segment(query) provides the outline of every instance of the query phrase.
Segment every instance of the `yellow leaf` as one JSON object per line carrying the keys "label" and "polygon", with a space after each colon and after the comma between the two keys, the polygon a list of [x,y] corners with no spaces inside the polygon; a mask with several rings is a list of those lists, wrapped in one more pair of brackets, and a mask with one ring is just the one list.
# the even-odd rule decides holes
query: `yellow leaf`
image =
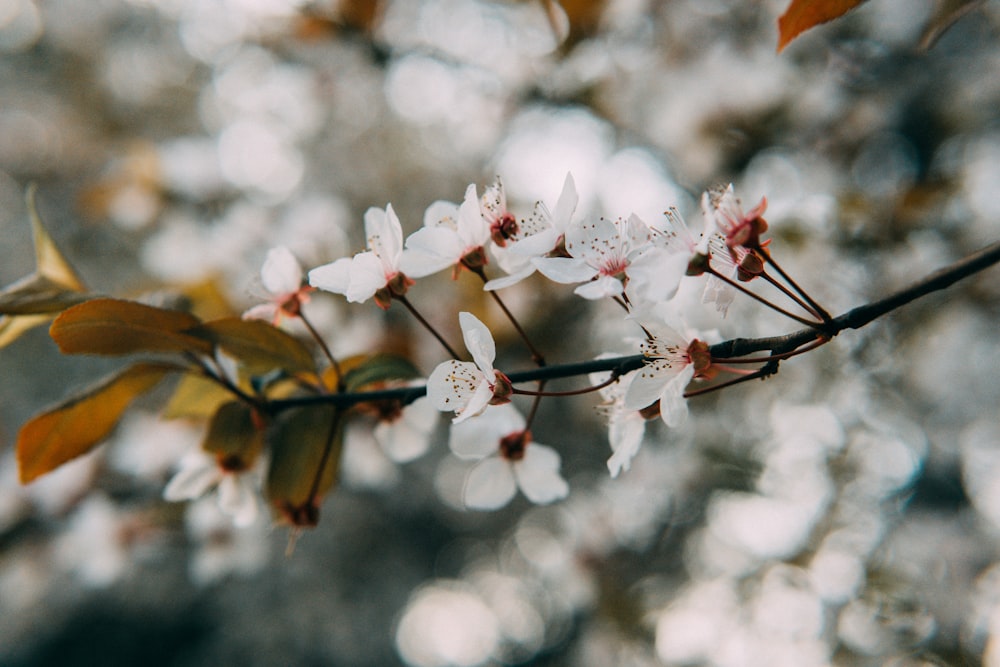
{"label": "yellow leaf", "polygon": [[258,320],[249,320],[233,317],[205,323],[185,332],[215,344],[246,367],[251,374],[265,373],[275,369],[282,369],[290,373],[315,373],[315,362],[311,353],[298,339],[266,322]]}
{"label": "yellow leaf", "polygon": [[61,253],[45,229],[38,213],[35,201],[36,186],[32,184],[28,189],[26,196],[28,211],[31,219],[35,249],[37,273],[69,289],[82,292],[87,290],[82,281]]}
{"label": "yellow leaf", "polygon": [[16,446],[20,480],[26,483],[89,451],[109,435],[130,403],[137,397],[153,388],[167,373],[177,370],[177,367],[164,364],[137,364],[105,380],[97,386],[33,418],[21,428]]}
{"label": "yellow leaf", "polygon": [[64,311],[57,317],[50,328],[50,334],[64,354],[92,354],[117,355],[141,352],[191,352],[211,356],[214,345],[209,341],[184,332],[201,324],[198,319],[185,312],[157,308],[131,301],[105,298],[87,301]]}
{"label": "yellow leaf", "polygon": [[838,18],[850,10],[867,0],[792,0],[785,12],[778,20],[779,36],[777,51],[781,52],[790,42],[803,32],[819,24]]}
{"label": "yellow leaf", "polygon": [[42,274],[36,272],[12,284],[0,291],[0,315],[16,316],[23,315],[54,314],[89,299],[85,294],[65,287]]}
{"label": "yellow leaf", "polygon": [[188,373],[184,375],[178,383],[170,399],[161,414],[162,418],[167,419],[189,418],[194,419],[206,419],[212,416],[221,405],[233,399],[233,394],[215,382],[202,376]]}
{"label": "yellow leaf", "polygon": [[323,495],[333,487],[338,472],[343,441],[343,420],[341,411],[329,406],[317,406],[295,410],[276,424],[269,438],[271,457],[269,464],[266,488],[268,498],[281,517],[296,526],[314,526],[318,520],[319,507]]}
{"label": "yellow leaf", "polygon": [[0,317],[0,348],[5,347],[21,336],[22,334],[31,329],[46,323],[51,319],[51,315],[26,315],[14,317]]}

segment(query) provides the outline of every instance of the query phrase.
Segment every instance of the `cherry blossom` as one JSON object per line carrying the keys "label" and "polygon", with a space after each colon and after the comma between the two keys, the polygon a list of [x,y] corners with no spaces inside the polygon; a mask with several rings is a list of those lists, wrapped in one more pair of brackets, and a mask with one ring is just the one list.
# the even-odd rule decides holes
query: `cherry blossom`
{"label": "cherry blossom", "polygon": [[350,258],[341,258],[331,263],[315,268],[309,272],[309,282],[313,287],[346,296],[348,301],[362,303],[373,297],[380,308],[387,309],[393,296],[403,296],[414,281],[399,269],[404,256],[402,229],[400,221],[389,203],[384,210],[376,207],[369,208],[364,215],[364,220],[368,251],[359,253]]}
{"label": "cherry blossom", "polygon": [[261,270],[261,279],[264,287],[271,295],[268,302],[252,307],[243,313],[243,319],[260,319],[270,321],[276,326],[283,317],[297,317],[303,304],[308,302],[311,287],[303,284],[303,271],[300,264],[288,248],[283,245],[270,249]]}
{"label": "cherry blossom", "polygon": [[532,441],[530,431],[525,430],[525,420],[513,405],[508,404],[490,408],[479,416],[452,427],[449,440],[449,447],[455,455],[463,459],[479,461],[469,472],[463,491],[463,500],[468,508],[486,510],[498,509],[509,503],[519,489],[530,501],[537,504],[547,504],[566,497],[570,488],[559,472],[560,458],[555,449]]}
{"label": "cherry blossom", "polygon": [[642,350],[647,362],[633,377],[624,397],[624,407],[631,410],[645,410],[658,402],[660,415],[665,424],[670,427],[680,426],[687,417],[688,407],[683,395],[686,387],[694,377],[710,377],[712,373],[710,352],[706,343],[696,338],[683,335],[671,327],[662,323],[644,322],[643,326],[652,335],[642,344]]}
{"label": "cherry blossom", "polygon": [[431,433],[439,417],[438,411],[427,397],[420,397],[412,403],[389,415],[382,415],[375,426],[373,433],[375,439],[388,457],[394,462],[403,463],[411,461],[423,455],[429,447]]}
{"label": "cherry blossom", "polygon": [[452,422],[457,424],[483,412],[489,404],[497,405],[508,401],[513,390],[507,377],[493,368],[496,353],[494,340],[488,328],[477,318],[470,313],[460,312],[459,318],[465,344],[475,362],[451,360],[439,364],[432,373],[427,384],[427,396],[439,411],[454,411],[456,415]]}
{"label": "cherry blossom", "polygon": [[565,238],[567,251],[571,257],[545,257],[532,259],[536,268],[548,278],[561,283],[585,283],[574,290],[576,294],[588,299],[623,296],[628,286],[631,294],[653,302],[665,300],[673,296],[687,268],[687,259],[680,255],[670,253],[652,243],[652,233],[644,221],[633,213],[628,219],[607,220],[603,218],[570,226]]}
{"label": "cherry blossom", "polygon": [[767,222],[761,217],[767,206],[766,198],[762,198],[759,204],[748,212],[743,212],[741,203],[735,195],[733,185],[729,184],[723,191],[708,191],[702,195],[702,209],[725,239],[726,246],[732,249],[742,246],[753,250],[761,245],[759,236],[768,229]]}
{"label": "cherry blossom", "polygon": [[235,466],[225,467],[210,454],[198,449],[181,458],[180,468],[164,489],[164,499],[175,502],[199,498],[213,489],[217,490],[219,508],[231,517],[237,526],[246,526],[252,524],[258,516],[258,498],[260,494],[262,466]]}
{"label": "cherry blossom", "polygon": [[[608,470],[613,478],[630,469],[631,462],[640,449],[645,433],[646,418],[640,410],[627,408],[624,400],[628,387],[637,372],[632,372],[621,377],[617,382],[601,388],[599,392],[605,401],[598,408],[607,415],[608,422],[609,442],[613,454],[607,461]],[[592,373],[589,377],[590,381],[597,386],[608,379],[610,373]]]}
{"label": "cherry blossom", "polygon": [[425,213],[424,226],[406,239],[405,247],[410,250],[402,264],[402,269],[408,275],[415,278],[424,277],[452,266],[455,279],[462,268],[479,269],[487,262],[485,246],[490,239],[490,226],[482,215],[475,184],[471,184],[467,188],[463,202],[459,207],[449,202],[439,201],[432,204]]}
{"label": "cherry blossom", "polygon": [[565,236],[578,202],[578,196],[572,175],[568,173],[554,210],[551,213],[543,201],[538,201],[531,216],[519,223],[515,231],[506,238],[513,242],[505,247],[494,247],[493,252],[499,266],[508,275],[488,281],[483,289],[492,290],[505,288],[517,283],[531,275],[537,270],[531,258],[544,256],[559,257],[566,257]]}

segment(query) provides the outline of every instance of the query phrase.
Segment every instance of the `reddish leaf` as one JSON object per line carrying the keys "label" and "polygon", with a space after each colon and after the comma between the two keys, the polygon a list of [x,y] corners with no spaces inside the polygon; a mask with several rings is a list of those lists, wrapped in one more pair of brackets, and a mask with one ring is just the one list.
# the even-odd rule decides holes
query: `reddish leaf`
{"label": "reddish leaf", "polygon": [[137,397],[153,388],[166,374],[178,368],[163,364],[137,364],[105,380],[100,384],[35,417],[23,426],[18,436],[17,457],[21,482],[26,483],[89,451],[107,437],[131,402]]}
{"label": "reddish leaf", "polygon": [[296,410],[277,423],[269,439],[271,454],[266,488],[268,497],[272,505],[284,519],[297,526],[314,526],[318,520],[319,505],[323,496],[334,484],[338,472],[343,441],[343,418],[339,411],[329,406],[319,406]]}
{"label": "reddish leaf", "polygon": [[209,341],[184,332],[201,324],[199,320],[188,313],[158,308],[131,301],[102,298],[88,301],[63,311],[55,320],[50,328],[50,334],[63,353],[117,355],[145,352],[191,352],[207,355],[213,354],[213,344]]}
{"label": "reddish leaf", "polygon": [[233,317],[209,322],[185,332],[213,343],[245,365],[252,374],[262,373],[279,368],[291,373],[310,372],[315,373],[315,362],[312,355],[306,346],[294,337],[266,322],[258,320],[245,320]]}
{"label": "reddish leaf", "polygon": [[790,42],[803,32],[819,24],[838,18],[850,10],[867,0],[792,0],[785,12],[778,20],[779,36],[777,51],[781,52]]}

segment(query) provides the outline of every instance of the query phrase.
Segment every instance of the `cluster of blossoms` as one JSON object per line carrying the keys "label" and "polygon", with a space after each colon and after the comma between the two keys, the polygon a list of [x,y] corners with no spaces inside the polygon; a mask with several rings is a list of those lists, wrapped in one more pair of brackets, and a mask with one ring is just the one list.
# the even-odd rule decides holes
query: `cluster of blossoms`
{"label": "cluster of blossoms", "polygon": [[[685,393],[692,381],[711,381],[721,372],[744,376],[752,372],[719,364],[710,353],[711,332],[696,332],[669,318],[666,306],[684,280],[704,280],[703,302],[712,303],[724,315],[739,284],[764,274],[770,256],[759,236],[768,228],[763,218],[766,201],[745,213],[730,186],[702,197],[703,230],[694,232],[673,207],[654,225],[633,214],[625,218],[588,220],[575,215],[579,196],[569,174],[553,209],[538,201],[529,216],[519,218],[509,210],[503,184],[499,178],[480,195],[475,184],[468,186],[461,204],[437,200],[426,209],[422,227],[404,239],[402,225],[391,205],[369,209],[364,216],[366,250],[305,272],[287,248],[272,249],[262,269],[262,282],[271,294],[269,303],[248,310],[245,317],[266,319],[276,324],[284,317],[299,317],[313,289],[339,294],[354,304],[373,300],[383,310],[398,300],[427,326],[452,357],[437,366],[426,381],[426,396],[405,406],[377,412],[374,438],[392,459],[405,462],[425,452],[433,427],[435,410],[454,414],[448,443],[455,456],[476,462],[468,474],[462,498],[469,508],[494,509],[507,505],[519,489],[533,503],[547,503],[566,497],[569,487],[560,473],[560,456],[553,448],[533,441],[530,427],[539,400],[546,395],[543,381],[532,391],[516,388],[506,373],[494,368],[496,345],[488,327],[471,313],[460,312],[459,321],[469,360],[465,360],[416,312],[407,295],[418,279],[449,269],[455,280],[466,270],[482,280],[484,289],[509,316],[540,367],[544,362],[497,293],[537,273],[557,283],[575,285],[574,293],[588,300],[611,299],[622,307],[624,316],[635,323],[643,362],[638,369],[592,378],[594,385],[576,393],[600,391],[608,418],[612,455],[607,464],[613,477],[628,469],[641,444],[647,420],[659,417],[670,428],[679,425],[687,416]],[[203,490],[206,484],[219,481],[225,507],[245,520],[246,510],[228,477],[243,471],[230,469],[220,476],[201,471],[180,473],[185,478],[170,486],[171,498],[183,497],[178,488]],[[535,401],[526,419],[510,400],[521,393]],[[826,315],[793,296],[821,324]],[[503,275],[487,276],[487,267],[497,267]]]}

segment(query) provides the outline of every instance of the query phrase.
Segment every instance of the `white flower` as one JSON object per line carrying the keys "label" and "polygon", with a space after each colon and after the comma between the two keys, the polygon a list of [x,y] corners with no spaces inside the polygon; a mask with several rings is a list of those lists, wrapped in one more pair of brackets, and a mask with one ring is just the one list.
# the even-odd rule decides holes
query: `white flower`
{"label": "white flower", "polygon": [[561,283],[586,282],[575,289],[575,293],[587,299],[622,296],[631,280],[631,292],[653,301],[662,301],[673,296],[686,269],[687,262],[685,258],[667,252],[651,243],[652,235],[647,225],[634,213],[627,220],[619,219],[612,221],[605,219],[572,225],[565,236],[566,248],[571,257],[545,257],[532,259],[536,268],[548,278]]}
{"label": "white flower", "polygon": [[400,269],[404,254],[401,223],[389,203],[385,210],[374,207],[367,209],[364,220],[368,251],[359,253],[350,258],[341,258],[331,263],[315,268],[309,272],[309,282],[313,287],[346,296],[349,302],[363,303],[373,296],[380,307],[387,309],[393,295],[402,295],[413,282]]}
{"label": "white flower", "polygon": [[510,404],[490,408],[480,416],[452,427],[448,445],[459,458],[478,461],[467,477],[463,493],[464,502],[468,508],[488,510],[501,508],[509,503],[519,487],[527,499],[536,504],[547,504],[568,496],[568,485],[559,472],[560,456],[553,448],[532,441],[523,416]]}
{"label": "white flower", "polygon": [[456,415],[452,422],[458,423],[483,412],[488,405],[507,401],[512,389],[506,376],[492,368],[496,353],[494,340],[488,328],[471,313],[461,312],[459,316],[464,341],[475,363],[451,360],[439,364],[432,373],[427,384],[427,397],[439,411],[454,411]]}
{"label": "white flower", "polygon": [[762,198],[759,204],[747,213],[743,211],[741,203],[735,195],[733,185],[729,184],[723,191],[711,191],[703,193],[701,204],[706,220],[710,220],[725,239],[726,246],[732,249],[740,246],[755,248],[760,245],[759,235],[767,230],[767,223],[761,218],[767,206],[766,198]]}
{"label": "white flower", "polygon": [[536,269],[531,258],[554,254],[564,253],[565,236],[578,202],[578,195],[571,174],[567,174],[561,193],[552,213],[542,201],[537,202],[532,215],[518,224],[516,229],[507,239],[513,242],[505,248],[494,248],[494,254],[501,269],[509,275],[491,280],[483,288],[487,290],[494,290],[508,287],[530,276]]}
{"label": "white flower", "polygon": [[296,317],[299,313],[302,305],[309,300],[308,292],[311,288],[303,285],[303,271],[300,264],[288,248],[283,245],[270,249],[261,270],[261,279],[264,287],[270,294],[268,302],[251,308],[243,313],[243,319],[262,319],[277,324],[283,316]]}
{"label": "white flower", "polygon": [[483,266],[486,260],[484,247],[490,237],[490,228],[481,213],[480,203],[476,193],[476,185],[468,185],[463,203],[459,206],[441,201],[433,203],[425,212],[424,227],[408,237],[405,244],[410,253],[403,259],[401,268],[406,275],[417,278],[429,275],[453,266],[453,276],[457,277],[459,270],[464,266],[475,269]]}
{"label": "white flower", "polygon": [[261,479],[260,466],[237,470],[228,470],[222,467],[213,456],[199,449],[185,456],[181,461],[180,468],[164,489],[164,499],[174,502],[199,498],[214,488],[217,489],[219,507],[239,526],[246,526],[252,524],[258,516],[258,500]]}
{"label": "white flower", "polygon": [[641,410],[659,401],[660,415],[666,425],[672,427],[680,426],[687,417],[688,407],[683,395],[686,387],[696,374],[706,372],[711,360],[706,345],[697,339],[684,336],[672,328],[660,323],[643,323],[644,328],[653,336],[643,343],[643,353],[648,361],[634,375],[624,397],[624,407],[631,410]]}
{"label": "white flower", "polygon": [[[605,402],[599,407],[608,416],[609,442],[613,453],[606,463],[612,477],[616,477],[623,471],[629,471],[632,460],[639,451],[644,437],[646,420],[639,410],[626,408],[624,399],[629,385],[636,372],[632,372],[622,377],[616,382],[598,390]],[[596,385],[608,380],[609,373],[590,373],[590,381]]]}
{"label": "white flower", "polygon": [[388,457],[396,463],[406,463],[423,455],[428,449],[430,442],[430,436],[439,417],[438,411],[427,397],[421,397],[405,407],[396,415],[391,418],[378,420],[373,432],[374,438]]}
{"label": "white flower", "polygon": [[[667,223],[665,228],[650,226],[653,233],[653,242],[671,253],[679,253],[691,260],[697,261],[700,256],[705,261],[720,260],[735,279],[736,267],[725,246],[725,240],[715,229],[711,214],[703,208],[704,231],[696,236],[691,230],[676,208],[672,207],[664,213]],[[715,276],[708,275],[702,296],[702,303],[715,303],[717,311],[725,316],[735,296],[735,289]]]}

